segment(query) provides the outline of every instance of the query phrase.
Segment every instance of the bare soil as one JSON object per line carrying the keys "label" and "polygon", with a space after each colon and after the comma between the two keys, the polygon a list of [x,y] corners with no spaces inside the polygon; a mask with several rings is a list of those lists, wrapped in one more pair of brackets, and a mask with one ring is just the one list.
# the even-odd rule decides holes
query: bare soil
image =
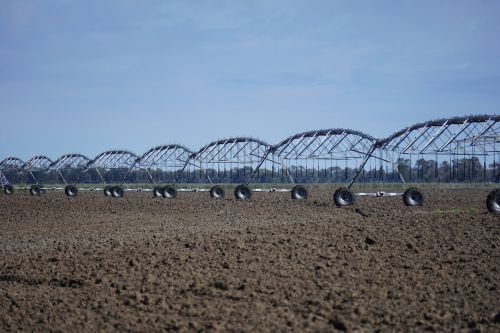
{"label": "bare soil", "polygon": [[251,201],[241,202],[233,199],[230,192],[224,200],[210,199],[207,193],[180,193],[176,199],[154,199],[147,193],[128,193],[121,199],[108,198],[99,193],[81,193],[75,198],[66,198],[63,193],[47,193],[36,198],[19,192],[12,196],[0,195],[0,331],[81,332],[104,331],[218,331],[277,332],[281,331],[416,332],[426,331],[475,332],[500,332],[500,217],[487,213],[485,206],[486,190],[428,190],[424,207],[406,208],[400,198],[358,198],[353,208],[338,209],[333,205],[330,191],[313,192],[307,201],[292,201],[288,194],[255,193]]}

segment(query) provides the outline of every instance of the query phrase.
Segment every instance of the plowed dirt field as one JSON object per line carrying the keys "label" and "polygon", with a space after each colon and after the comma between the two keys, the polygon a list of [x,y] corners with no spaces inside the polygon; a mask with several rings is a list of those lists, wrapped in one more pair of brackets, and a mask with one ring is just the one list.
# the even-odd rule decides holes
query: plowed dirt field
{"label": "plowed dirt field", "polygon": [[311,192],[308,201],[292,201],[288,194],[254,193],[251,202],[235,201],[229,192],[224,200],[210,199],[207,193],[180,193],[176,199],[152,199],[148,193],[128,193],[121,199],[108,198],[99,193],[81,193],[75,198],[66,198],[63,193],[47,193],[36,198],[17,191],[13,196],[0,195],[0,331],[81,332],[106,331],[221,331],[274,332],[281,331],[418,332],[423,331],[500,332],[500,217],[487,213],[484,203],[488,190],[427,190],[425,207],[406,208],[400,198],[358,198],[353,208],[338,209],[333,205],[330,191]]}

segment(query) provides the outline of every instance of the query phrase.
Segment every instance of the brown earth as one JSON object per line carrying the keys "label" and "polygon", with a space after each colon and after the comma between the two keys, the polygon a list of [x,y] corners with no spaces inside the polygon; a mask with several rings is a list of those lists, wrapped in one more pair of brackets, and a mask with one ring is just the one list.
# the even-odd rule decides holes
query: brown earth
{"label": "brown earth", "polygon": [[106,198],[99,193],[82,193],[76,198],[67,198],[61,193],[48,193],[37,198],[18,192],[12,196],[0,195],[0,331],[83,331],[248,331],[255,332],[288,331],[411,332],[415,331],[500,332],[500,217],[487,213],[485,206],[486,190],[426,190],[426,205],[420,208],[406,208],[400,198],[358,198],[354,207],[342,209],[333,206],[330,192],[312,192],[308,201],[293,202],[287,194],[257,194],[248,202],[236,202],[228,192],[226,200],[211,200],[206,193],[181,193],[175,200],[153,199],[146,193],[127,193],[123,199]]}

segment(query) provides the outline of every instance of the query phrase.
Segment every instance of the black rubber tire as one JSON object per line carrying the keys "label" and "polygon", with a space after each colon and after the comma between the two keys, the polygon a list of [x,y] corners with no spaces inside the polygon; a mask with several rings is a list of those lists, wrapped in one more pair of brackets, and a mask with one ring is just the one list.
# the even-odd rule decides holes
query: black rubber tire
{"label": "black rubber tire", "polygon": [[69,197],[76,197],[78,194],[78,188],[76,186],[72,185],[67,185],[64,190],[66,195]]}
{"label": "black rubber tire", "polygon": [[304,200],[308,198],[308,193],[307,189],[303,186],[299,185],[297,185],[292,188],[291,195],[292,199],[297,200]]}
{"label": "black rubber tire", "polygon": [[236,187],[234,191],[235,198],[239,200],[250,200],[252,196],[252,192],[250,188],[247,186],[243,184],[241,184]]}
{"label": "black rubber tire", "polygon": [[215,185],[210,190],[210,195],[212,198],[219,199],[223,199],[225,196],[225,192],[223,188],[221,186]]}
{"label": "black rubber tire", "polygon": [[424,201],[424,197],[421,191],[420,191],[416,188],[412,187],[414,188],[409,188],[404,192],[403,197],[403,201],[406,206],[411,207],[418,206],[422,206]]}
{"label": "black rubber tire", "polygon": [[334,202],[337,207],[351,206],[353,205],[355,201],[355,197],[351,190],[348,188],[343,187],[338,189],[334,192],[333,198]]}
{"label": "black rubber tire", "polygon": [[154,198],[158,197],[162,197],[163,195],[163,188],[161,187],[155,186],[153,190],[153,196]]}
{"label": "black rubber tire", "polygon": [[105,186],[104,190],[103,191],[104,195],[107,196],[111,196],[113,195],[112,190],[113,190],[113,186]]}
{"label": "black rubber tire", "polygon": [[497,214],[500,214],[500,189],[496,189],[489,193],[486,200],[486,205],[489,212]]}
{"label": "black rubber tire", "polygon": [[30,188],[30,194],[33,196],[42,194],[42,190],[40,186],[38,185],[32,185]]}
{"label": "black rubber tire", "polygon": [[15,189],[14,188],[12,185],[8,184],[3,187],[3,190],[6,195],[10,195],[14,194]]}
{"label": "black rubber tire", "polygon": [[123,197],[124,195],[124,191],[122,187],[120,186],[113,186],[112,189],[112,196],[116,198]]}
{"label": "black rubber tire", "polygon": [[163,189],[162,196],[165,198],[172,198],[170,199],[176,198],[177,194],[177,190],[172,186],[165,186]]}

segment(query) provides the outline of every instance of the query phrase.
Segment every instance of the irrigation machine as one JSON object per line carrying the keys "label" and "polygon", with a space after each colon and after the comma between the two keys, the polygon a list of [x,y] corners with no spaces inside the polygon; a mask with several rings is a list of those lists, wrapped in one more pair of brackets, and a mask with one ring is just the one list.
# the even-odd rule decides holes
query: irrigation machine
{"label": "irrigation machine", "polygon": [[[156,146],[140,156],[125,150],[112,150],[103,152],[92,159],[80,154],[66,154],[53,161],[46,156],[38,155],[25,162],[16,157],[8,157],[0,162],[0,183],[6,195],[14,194],[16,184],[33,184],[29,187],[17,187],[28,191],[33,195],[39,195],[50,189],[63,190],[70,197],[75,197],[80,190],[102,190],[106,196],[122,197],[126,191],[151,191],[154,197],[175,198],[178,192],[209,192],[212,198],[224,198],[225,190],[222,184],[237,183],[234,194],[237,199],[250,199],[253,192],[290,192],[293,199],[299,200],[308,198],[307,185],[313,183],[347,183],[342,187],[338,188],[333,195],[334,202],[339,207],[353,205],[357,196],[384,197],[401,196],[406,206],[421,206],[425,197],[420,189],[408,185],[405,191],[397,192],[374,191],[370,192],[353,191],[353,186],[356,182],[371,183],[390,183],[398,181],[407,184],[426,182],[437,183],[447,182],[496,183],[500,182],[500,115],[476,115],[433,120],[416,124],[398,131],[384,139],[377,139],[359,131],[337,128],[304,132],[288,137],[275,145],[250,137],[237,137],[216,140],[194,152],[182,145],[174,144]],[[495,189],[488,194],[486,201],[487,210],[494,213],[500,213],[500,189]],[[152,183],[153,189],[130,186],[124,185]],[[288,188],[274,186],[280,184],[293,184]],[[92,187],[97,183],[105,184],[103,188]],[[209,183],[209,189],[199,185]],[[262,184],[250,188],[251,183]]]}
{"label": "irrigation machine", "polygon": [[264,182],[266,181],[266,175],[259,172],[262,168],[266,169],[267,164],[275,164],[269,157],[271,145],[259,139],[248,137],[235,137],[233,138],[221,139],[212,142],[206,145],[193,154],[185,169],[180,172],[185,174],[188,172],[197,180],[202,181],[206,180],[211,184],[211,188],[205,190],[210,192],[210,196],[214,198],[224,198],[225,194],[225,189],[218,184],[225,183],[240,183],[234,190],[235,199],[250,199],[253,192],[265,192],[288,191],[288,190],[269,188],[250,188],[250,183],[257,178]]}
{"label": "irrigation machine", "polygon": [[[88,161],[86,165],[80,164],[81,171],[74,184],[67,185],[65,189],[66,195],[73,197],[77,195],[79,190],[96,191],[103,191],[105,196],[116,197],[123,197],[126,191],[141,191],[141,188],[124,188],[124,184],[128,180],[131,173],[137,167],[140,158],[134,153],[124,150],[109,150],[99,154],[92,160]],[[90,184],[95,184],[97,179],[100,183],[104,184],[104,188],[96,188],[92,186],[88,187],[77,186],[82,184],[86,176]]]}
{"label": "irrigation machine", "polygon": [[[424,178],[424,170],[426,170],[426,179],[436,182],[481,182],[485,183],[498,182],[499,173],[497,162],[500,156],[500,116],[481,115],[479,116],[457,117],[435,120],[419,123],[396,132],[387,138],[376,141],[366,155],[347,188],[337,190],[334,200],[338,206],[351,205],[354,198],[349,190],[363,170],[367,162],[374,157],[380,162],[380,168],[389,167],[400,179],[404,184],[407,180],[419,182]],[[408,206],[419,206],[423,204],[424,197],[421,191],[413,186],[400,193],[393,193],[377,192],[356,194],[380,197],[385,196],[402,196],[404,203]],[[488,196],[486,202],[489,212],[500,213],[500,190],[493,190]],[[412,171],[413,161],[417,164],[416,176]],[[492,170],[488,171],[488,166],[492,166]],[[431,156],[431,160],[423,158]]]}
{"label": "irrigation machine", "polygon": [[61,156],[49,166],[44,177],[46,181],[55,184],[61,184],[61,182],[66,186],[63,188],[57,187],[53,187],[50,189],[59,190],[64,189],[65,195],[72,197],[76,196],[78,193],[78,189],[76,185],[79,179],[81,173],[86,167],[91,160],[87,157],[78,153],[69,153]]}
{"label": "irrigation machine", "polygon": [[177,191],[185,191],[188,189],[178,189],[174,186],[180,181],[186,181],[189,175],[183,175],[183,171],[189,163],[192,156],[194,153],[185,146],[174,144],[155,146],[141,156],[138,164],[141,170],[146,172],[149,180],[154,186],[153,191],[153,197],[174,198],[177,196]]}
{"label": "irrigation machine", "polygon": [[17,182],[19,173],[25,163],[20,159],[16,157],[8,157],[0,162],[0,179],[3,190],[5,194],[10,195],[14,194],[15,189],[13,184]]}
{"label": "irrigation machine", "polygon": [[[375,141],[373,137],[364,133],[348,129],[333,128],[329,129],[310,131],[297,134],[285,139],[276,145],[272,147],[272,154],[278,158],[287,170],[290,180],[294,185],[296,182],[303,183],[317,182],[330,183],[346,180],[356,168],[369,154]],[[354,196],[348,188],[340,188],[333,197],[336,203],[340,200],[346,205],[354,204]],[[304,185],[296,185],[292,190],[292,198],[297,199],[307,199],[308,193]]]}
{"label": "irrigation machine", "polygon": [[43,184],[44,177],[46,173],[53,161],[49,158],[40,154],[29,159],[21,168],[15,178],[20,178],[24,174],[28,176],[27,182],[35,182],[29,189],[30,194],[34,196],[44,194],[48,188],[41,184]]}

